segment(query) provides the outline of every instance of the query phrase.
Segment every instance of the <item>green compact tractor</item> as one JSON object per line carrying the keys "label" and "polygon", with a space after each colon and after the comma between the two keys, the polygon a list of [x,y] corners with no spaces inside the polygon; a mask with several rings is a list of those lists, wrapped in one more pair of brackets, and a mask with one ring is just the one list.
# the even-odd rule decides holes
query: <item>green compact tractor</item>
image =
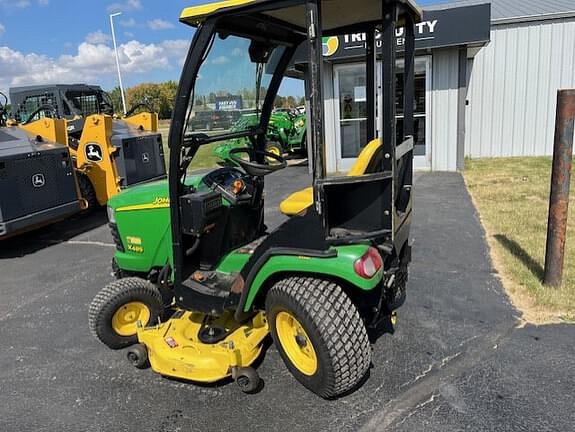
{"label": "green compact tractor", "polygon": [[[394,311],[404,302],[410,254],[409,240],[412,206],[414,25],[420,20],[421,10],[410,0],[236,0],[186,8],[179,20],[197,28],[181,76],[169,137],[171,153],[168,180],[139,185],[109,199],[109,220],[116,247],[114,266],[120,279],[106,286],[94,299],[89,310],[89,329],[102,342],[112,349],[127,348],[128,359],[137,367],[151,366],[158,374],[198,382],[214,382],[230,377],[247,393],[257,391],[261,380],[252,365],[262,351],[264,339],[270,334],[284,362],[298,381],[323,398],[334,398],[359,386],[371,364],[370,330],[380,330],[393,324]],[[374,73],[367,78],[369,146],[358,169],[348,176],[326,177],[324,156],[322,37],[351,32],[380,30],[382,42],[382,87],[377,87]],[[287,167],[283,156],[266,151],[273,103],[288,65],[300,44],[305,44],[309,55],[308,77],[313,178],[313,197],[308,206],[270,233],[264,221],[264,187],[266,175]],[[255,124],[242,130],[209,135],[189,132],[188,116],[202,90],[227,85],[219,90],[233,95],[255,83],[256,100],[263,101]],[[229,151],[235,165],[199,172],[192,171],[194,158],[201,146],[241,138],[247,145]],[[405,120],[396,143],[396,27],[404,25],[405,45]],[[215,60],[224,52],[238,53],[235,63],[223,69]],[[379,129],[376,120],[376,91],[383,105]],[[376,67],[375,50],[367,50],[366,62]]]}
{"label": "green compact tractor", "polygon": [[[305,154],[307,149],[307,130],[305,114],[295,110],[290,112],[282,111],[273,112],[270,117],[266,137],[267,142],[265,151],[279,155],[286,153],[296,153]],[[213,154],[221,159],[223,165],[235,165],[230,157],[230,150],[250,145],[248,138],[236,138],[221,143],[214,148]],[[230,131],[235,132],[243,131],[258,126],[260,119],[258,114],[252,113],[242,115],[238,121],[234,124]]]}
{"label": "green compact tractor", "polygon": [[272,114],[268,127],[268,132],[267,136],[270,141],[279,143],[284,152],[295,153],[305,153],[307,148],[307,134],[306,115],[296,110],[288,111],[277,111]]}

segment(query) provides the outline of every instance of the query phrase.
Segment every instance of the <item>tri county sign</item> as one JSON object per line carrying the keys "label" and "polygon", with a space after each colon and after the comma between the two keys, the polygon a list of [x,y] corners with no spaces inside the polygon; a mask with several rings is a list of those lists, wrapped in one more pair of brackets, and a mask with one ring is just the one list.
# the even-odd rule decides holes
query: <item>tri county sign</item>
{"label": "tri county sign", "polygon": [[[490,22],[491,10],[490,3],[470,6],[453,8],[441,10],[424,11],[423,20],[415,25],[416,46],[417,50],[463,45],[471,46],[475,44],[482,45],[490,40]],[[323,38],[323,50],[324,58],[332,60],[363,55],[365,51],[366,33],[353,33],[344,35]],[[402,50],[405,43],[405,28],[397,28],[396,33],[397,49]],[[382,48],[381,36],[377,31],[375,37],[377,48]],[[300,54],[306,54],[299,51],[297,57],[301,59]]]}

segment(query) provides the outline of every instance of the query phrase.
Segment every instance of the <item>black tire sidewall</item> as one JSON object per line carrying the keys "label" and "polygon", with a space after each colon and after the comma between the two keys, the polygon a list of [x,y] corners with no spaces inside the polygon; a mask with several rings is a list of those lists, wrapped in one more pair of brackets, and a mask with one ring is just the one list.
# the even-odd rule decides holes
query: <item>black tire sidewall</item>
{"label": "black tire sidewall", "polygon": [[88,212],[94,210],[98,205],[97,197],[96,194],[95,189],[90,180],[87,176],[83,174],[78,174],[78,183],[82,197],[88,203],[88,207],[83,211]]}
{"label": "black tire sidewall", "polygon": [[[320,333],[313,321],[300,305],[291,298],[281,293],[271,292],[266,300],[266,311],[272,337],[282,359],[290,371],[299,382],[312,391],[320,396],[324,393],[325,389],[330,388],[334,381],[333,370],[328,349],[323,341]],[[304,329],[311,342],[316,354],[318,364],[316,372],[312,375],[307,375],[301,372],[291,361],[284,350],[279,339],[276,328],[276,317],[281,312],[287,312],[296,318]]]}
{"label": "black tire sidewall", "polygon": [[[150,318],[148,323],[141,323],[145,326],[156,321],[161,314],[163,308],[161,302],[158,302],[158,298],[152,292],[145,289],[138,289],[136,286],[131,288],[119,293],[102,305],[97,315],[95,325],[95,330],[100,340],[109,347],[113,349],[120,349],[134,344],[138,342],[137,334],[127,336],[123,336],[116,333],[112,326],[112,319],[115,313],[124,305],[131,302],[140,302],[146,305],[150,312]],[[149,284],[146,280],[141,282]]]}
{"label": "black tire sidewall", "polygon": [[265,151],[271,153],[272,153],[276,154],[272,151],[270,150],[274,149],[277,149],[279,153],[279,156],[282,156],[283,152],[282,146],[277,142],[273,141],[266,143]]}

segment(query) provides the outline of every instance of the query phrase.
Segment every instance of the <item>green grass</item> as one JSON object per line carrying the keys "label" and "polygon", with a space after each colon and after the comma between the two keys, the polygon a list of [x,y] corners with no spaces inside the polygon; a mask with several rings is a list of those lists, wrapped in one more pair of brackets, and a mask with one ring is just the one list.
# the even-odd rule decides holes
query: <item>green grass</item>
{"label": "green grass", "polygon": [[[575,207],[571,209],[568,223],[563,286],[557,289],[542,285],[544,262],[551,168],[551,157],[534,157],[532,158],[514,158],[467,160],[464,176],[470,193],[477,207],[486,230],[496,268],[502,277],[514,303],[535,321],[544,321],[559,317],[570,320],[575,319]],[[571,194],[575,197],[575,181],[572,181]]]}
{"label": "green grass", "polygon": [[[206,168],[216,167],[217,165],[218,158],[213,155],[213,150],[217,143],[210,144],[200,147],[194,159],[190,168],[192,170]],[[168,145],[169,121],[161,120],[159,126],[159,131],[162,135],[166,164],[169,164],[169,157],[170,151]]]}

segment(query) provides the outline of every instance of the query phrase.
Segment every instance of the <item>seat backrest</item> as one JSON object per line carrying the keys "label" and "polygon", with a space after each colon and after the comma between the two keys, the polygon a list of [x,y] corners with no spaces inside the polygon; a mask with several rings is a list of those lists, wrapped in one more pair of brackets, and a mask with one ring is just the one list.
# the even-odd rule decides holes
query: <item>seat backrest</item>
{"label": "seat backrest", "polygon": [[347,176],[359,176],[367,174],[372,174],[379,171],[379,167],[382,165],[383,153],[382,140],[378,138],[373,140],[364,147],[353,166],[348,173]]}

